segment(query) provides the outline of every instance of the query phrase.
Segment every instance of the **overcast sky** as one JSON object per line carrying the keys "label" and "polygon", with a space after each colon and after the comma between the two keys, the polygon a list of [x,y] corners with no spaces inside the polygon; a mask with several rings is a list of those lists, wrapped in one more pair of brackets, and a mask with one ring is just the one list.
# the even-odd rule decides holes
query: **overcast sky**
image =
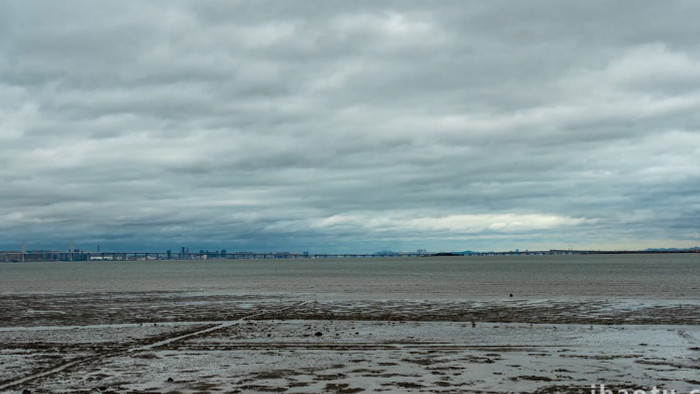
{"label": "overcast sky", "polygon": [[435,251],[573,248],[602,249],[699,246],[700,242],[700,3],[696,1],[324,1],[0,1],[0,249],[19,250],[24,240],[30,249],[67,249],[71,239],[83,250],[94,250],[100,240],[104,250],[214,249],[267,251],[356,252],[427,249]]}

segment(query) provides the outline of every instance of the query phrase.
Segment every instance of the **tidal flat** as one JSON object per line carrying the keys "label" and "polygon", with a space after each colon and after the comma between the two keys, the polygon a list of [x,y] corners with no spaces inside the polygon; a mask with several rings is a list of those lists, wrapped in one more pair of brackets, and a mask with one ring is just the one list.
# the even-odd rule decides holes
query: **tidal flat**
{"label": "tidal flat", "polygon": [[[0,391],[14,393],[146,393],[261,392],[320,393],[387,392],[590,393],[592,384],[614,390],[674,390],[679,393],[700,389],[700,298],[697,293],[697,260],[672,260],[667,267],[612,259],[603,264],[593,261],[596,273],[565,260],[526,265],[527,259],[485,262],[486,260],[438,260],[431,271],[414,261],[380,261],[376,276],[366,273],[366,263],[330,261],[302,262],[303,279],[289,278],[290,263],[247,262],[239,267],[236,262],[155,264],[100,263],[96,265],[0,265],[0,271],[11,272],[0,279]],[[672,283],[684,268],[682,286],[651,287],[652,283]],[[567,276],[570,294],[563,293],[560,278]],[[612,282],[611,275],[622,285],[600,294]],[[181,274],[195,266],[199,275]],[[519,276],[502,270],[517,267]],[[667,268],[673,272],[659,276]],[[24,270],[35,275],[19,275]]]}
{"label": "tidal flat", "polygon": [[700,385],[700,305],[691,301],[681,304],[617,301],[539,301],[513,300],[480,302],[458,301],[342,300],[326,301],[296,297],[160,293],[85,294],[2,296],[0,339],[0,389],[9,392],[275,392],[305,393],[324,392],[590,392],[590,385],[603,383],[610,387],[644,388],[661,387],[689,392]]}

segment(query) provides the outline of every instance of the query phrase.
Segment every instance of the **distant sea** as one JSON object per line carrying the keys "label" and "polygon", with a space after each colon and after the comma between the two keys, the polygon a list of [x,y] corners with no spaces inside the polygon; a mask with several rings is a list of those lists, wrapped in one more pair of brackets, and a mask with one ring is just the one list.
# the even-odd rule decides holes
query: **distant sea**
{"label": "distant sea", "polygon": [[565,299],[578,298],[656,300],[700,300],[700,254],[644,254],[640,255],[602,255],[458,257],[254,260],[218,260],[174,261],[0,263],[0,294],[100,292],[193,292],[239,294],[309,294],[342,299],[444,299],[479,300],[508,299],[512,293],[515,299]]}

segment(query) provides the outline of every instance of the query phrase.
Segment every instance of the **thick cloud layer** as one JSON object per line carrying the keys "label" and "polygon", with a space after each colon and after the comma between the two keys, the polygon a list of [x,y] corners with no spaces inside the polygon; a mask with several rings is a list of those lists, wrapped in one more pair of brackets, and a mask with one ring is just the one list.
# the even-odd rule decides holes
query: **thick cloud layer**
{"label": "thick cloud layer", "polygon": [[700,3],[694,1],[492,2],[178,1],[0,1],[0,248],[17,249],[25,239],[31,248],[66,248],[71,239],[84,249],[93,250],[98,240],[109,250],[199,249],[320,251],[431,250],[494,250],[556,248],[633,248],[700,245],[700,23]]}

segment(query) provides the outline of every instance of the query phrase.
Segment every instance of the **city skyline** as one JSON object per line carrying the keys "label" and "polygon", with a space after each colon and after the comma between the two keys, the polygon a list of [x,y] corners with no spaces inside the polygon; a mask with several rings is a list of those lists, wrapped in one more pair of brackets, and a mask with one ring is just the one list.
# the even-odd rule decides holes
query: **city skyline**
{"label": "city skyline", "polygon": [[100,243],[105,250],[175,250],[183,245],[198,249],[319,251],[337,253],[427,249],[432,251],[541,249],[616,250],[696,247],[700,242],[700,29],[696,20],[700,4],[694,1],[488,2],[275,2],[105,1],[0,1],[0,250],[16,250],[24,243],[63,251],[71,241],[86,250]]}
{"label": "city skyline", "polygon": [[[21,251],[0,251],[0,263],[61,262],[103,262],[196,260],[200,261],[219,260],[280,260],[335,259],[397,258],[450,257],[537,256],[591,255],[674,254],[700,253],[700,247],[686,248],[682,249],[672,248],[636,250],[575,250],[571,249],[561,250],[557,249],[543,250],[474,251],[463,251],[437,252],[424,249],[417,249],[413,251],[398,251],[384,250],[371,253],[331,253],[325,252],[256,251],[204,250],[195,251],[183,246],[178,250],[156,251],[152,250],[144,251],[100,251],[99,246],[97,251],[77,249],[72,244],[69,251],[43,250],[28,250],[24,244]],[[433,263],[437,260],[427,260]]]}

